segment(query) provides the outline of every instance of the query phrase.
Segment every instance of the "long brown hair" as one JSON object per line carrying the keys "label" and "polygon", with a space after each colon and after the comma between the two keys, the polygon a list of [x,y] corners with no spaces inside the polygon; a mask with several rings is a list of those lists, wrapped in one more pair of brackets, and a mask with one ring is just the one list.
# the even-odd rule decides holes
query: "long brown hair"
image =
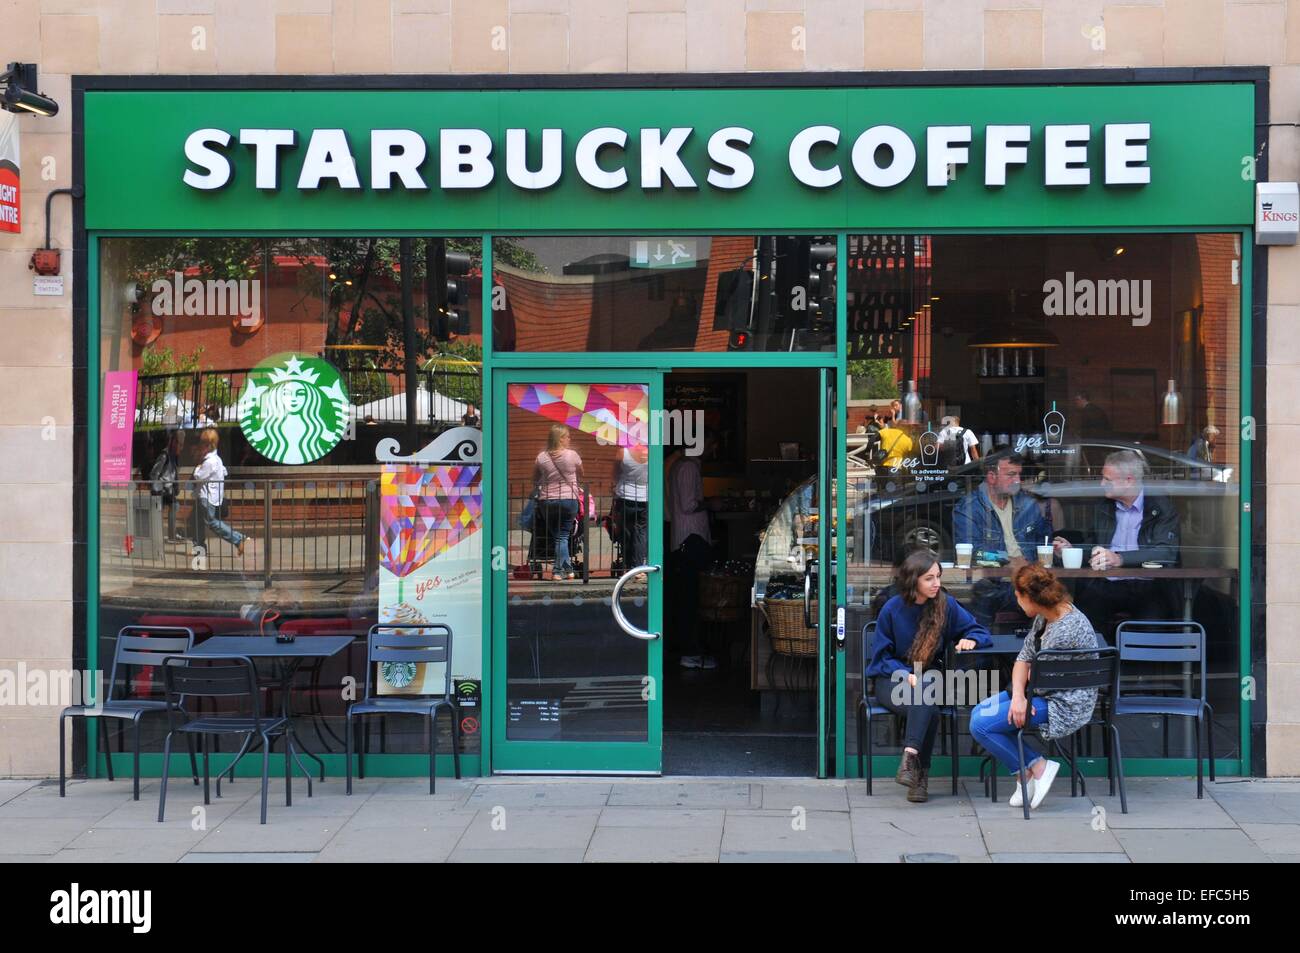
{"label": "long brown hair", "polygon": [[[918,628],[907,654],[907,661],[925,666],[932,660],[939,646],[946,625],[947,593],[941,586],[939,592],[923,606]],[[928,549],[920,549],[906,557],[896,574],[896,585],[905,603],[915,605],[919,580],[938,564],[938,559],[934,552]]]}

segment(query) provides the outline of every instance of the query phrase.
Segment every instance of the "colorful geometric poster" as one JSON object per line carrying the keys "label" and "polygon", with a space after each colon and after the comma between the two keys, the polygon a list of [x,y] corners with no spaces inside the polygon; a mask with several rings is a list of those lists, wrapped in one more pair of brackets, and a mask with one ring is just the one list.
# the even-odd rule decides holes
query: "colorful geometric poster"
{"label": "colorful geometric poster", "polygon": [[509,404],[596,437],[602,444],[629,447],[648,444],[649,400],[648,387],[642,384],[595,384],[550,383],[546,384],[512,384],[507,387]]}
{"label": "colorful geometric poster", "polygon": [[[482,678],[481,610],[482,606],[482,469],[480,464],[442,464],[414,465],[390,463],[382,468],[380,491],[380,562],[379,622],[408,624],[441,623],[452,628],[452,681]],[[445,673],[442,665],[384,663],[379,667],[378,694],[440,694]],[[403,630],[415,634],[436,634],[436,629]]]}
{"label": "colorful geometric poster", "polygon": [[100,444],[100,480],[102,484],[128,483],[131,479],[132,442],[134,430],[137,393],[137,371],[108,371],[105,376],[105,388],[102,409]]}

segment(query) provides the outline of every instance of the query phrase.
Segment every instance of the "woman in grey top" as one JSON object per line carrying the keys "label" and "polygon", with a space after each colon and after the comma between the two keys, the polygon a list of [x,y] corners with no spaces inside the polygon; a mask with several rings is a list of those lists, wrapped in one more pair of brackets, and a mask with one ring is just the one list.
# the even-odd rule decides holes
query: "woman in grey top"
{"label": "woman in grey top", "polygon": [[[1023,770],[1032,808],[1041,805],[1059,769],[1059,764],[1040,755],[1025,743],[1026,763],[1021,766],[1015,735],[1021,727],[1037,727],[1044,738],[1053,739],[1067,736],[1090,722],[1097,702],[1097,690],[1085,689],[1057,691],[1031,700],[1025,696],[1032,664],[1039,650],[1097,649],[1097,636],[1087,617],[1071,603],[1068,591],[1049,569],[1035,563],[1020,567],[1012,579],[1018,606],[1034,621],[1013,669],[1012,690],[986,699],[972,711],[970,730],[972,736],[1018,778]],[[1018,784],[1009,804],[1014,807],[1022,806],[1022,787]]]}

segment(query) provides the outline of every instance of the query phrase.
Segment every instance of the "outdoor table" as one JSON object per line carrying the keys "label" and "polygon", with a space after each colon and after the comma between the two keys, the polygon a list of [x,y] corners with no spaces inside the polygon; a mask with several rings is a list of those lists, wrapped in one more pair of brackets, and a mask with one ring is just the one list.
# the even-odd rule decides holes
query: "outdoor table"
{"label": "outdoor table", "polygon": [[[324,763],[319,757],[308,750],[296,733],[289,702],[292,680],[303,661],[329,658],[347,649],[355,641],[351,635],[312,636],[298,636],[291,642],[279,642],[271,635],[228,635],[211,637],[193,648],[188,654],[193,657],[226,656],[245,656],[251,659],[270,659],[284,664],[278,666],[281,698],[281,715],[287,719],[286,742],[293,749],[293,759],[307,778],[309,798],[311,794],[312,777],[299,756],[299,750],[320,765],[321,780],[324,781]],[[221,777],[229,772],[232,779],[235,766],[248,751],[252,737],[245,740],[231,765],[217,779],[219,797]]]}
{"label": "outdoor table", "polygon": [[[991,635],[992,645],[958,652],[950,648],[948,654],[949,659],[960,659],[973,656],[981,657],[1016,658],[1025,644],[1025,635]],[[990,762],[990,796],[993,801],[997,801],[996,773],[999,766],[995,758],[986,753],[985,760]],[[1009,681],[1005,689],[1010,693],[1011,686]]]}

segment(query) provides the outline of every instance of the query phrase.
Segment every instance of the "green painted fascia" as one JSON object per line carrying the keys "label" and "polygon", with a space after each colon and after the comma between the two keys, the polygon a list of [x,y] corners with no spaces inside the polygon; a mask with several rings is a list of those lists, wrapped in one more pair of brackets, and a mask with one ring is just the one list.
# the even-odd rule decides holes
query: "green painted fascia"
{"label": "green painted fascia", "polygon": [[[1084,85],[714,89],[367,90],[295,90],[85,91],[84,100],[86,215],[87,227],[184,229],[205,221],[208,226],[277,234],[291,227],[316,234],[368,226],[419,233],[601,230],[613,222],[635,222],[644,232],[670,234],[723,221],[743,229],[896,231],[903,227],[937,230],[958,221],[981,227],[1088,226],[1247,224],[1253,219],[1253,184],[1241,177],[1242,161],[1254,155],[1254,82]],[[241,127],[286,128],[297,129],[301,143],[280,159],[281,188],[263,193],[253,188],[252,150],[234,143],[226,150],[234,169],[233,181],[218,192],[200,192],[183,184],[185,138],[198,128],[216,127],[236,135]],[[428,191],[375,193],[369,189],[369,131],[378,128],[412,128],[429,140],[429,156],[422,168]],[[917,165],[905,181],[891,189],[870,189],[856,177],[849,156],[859,132],[880,123],[905,130],[917,146]],[[493,140],[494,183],[485,189],[441,190],[436,179],[439,128],[483,128]],[[506,128],[527,128],[535,151],[540,128],[560,128],[564,134],[564,174],[553,188],[537,191],[518,189],[506,180],[503,153]],[[350,193],[331,186],[303,195],[295,183],[312,128],[343,128],[348,135],[364,188]],[[627,130],[629,186],[608,192],[585,185],[574,170],[573,147],[584,132],[605,125]],[[688,126],[695,130],[680,153],[698,188],[642,190],[638,182],[640,129]],[[1102,123],[1150,122],[1150,185],[1124,188],[1103,186]],[[1049,190],[1043,186],[1043,125],[1051,123],[1087,123],[1092,186]],[[742,190],[721,190],[707,184],[707,140],[714,130],[737,124],[753,130],[754,179]],[[805,187],[789,171],[788,146],[796,132],[819,123],[840,129],[839,146],[813,152],[816,164],[839,163],[843,181],[828,190]],[[971,125],[970,165],[942,190],[925,186],[926,126]],[[996,123],[1029,124],[1033,134],[1026,166],[1009,170],[1005,188],[983,185],[984,126]],[[618,156],[601,157],[612,168]]]}

